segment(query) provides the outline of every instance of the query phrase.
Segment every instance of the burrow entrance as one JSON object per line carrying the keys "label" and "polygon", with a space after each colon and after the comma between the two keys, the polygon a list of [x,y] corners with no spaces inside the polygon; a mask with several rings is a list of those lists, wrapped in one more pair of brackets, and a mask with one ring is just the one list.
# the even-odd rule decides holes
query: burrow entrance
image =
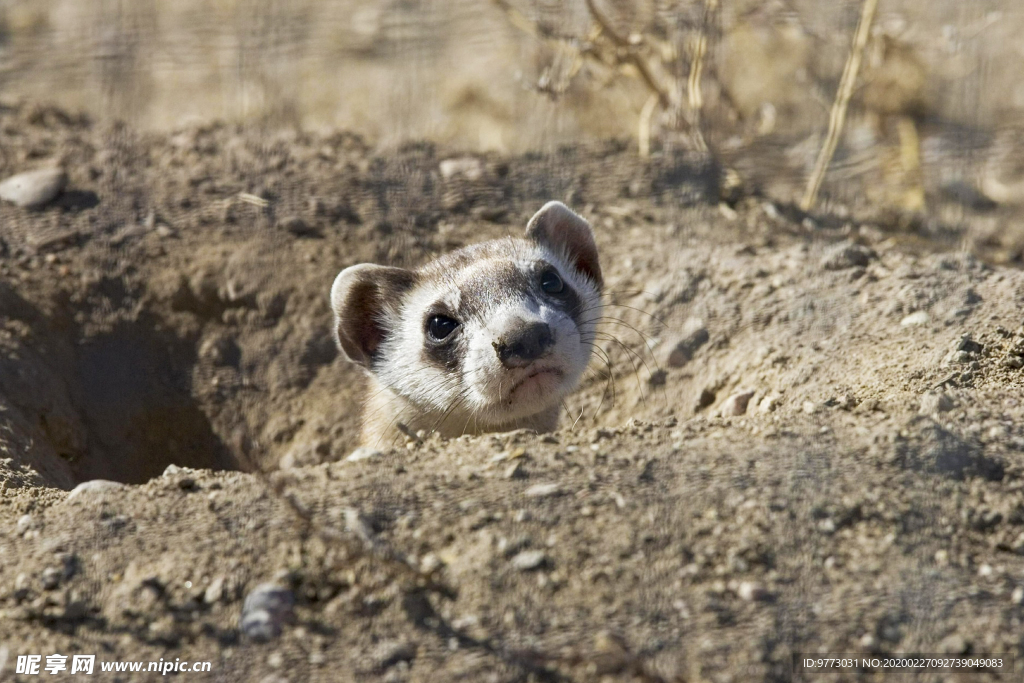
{"label": "burrow entrance", "polygon": [[44,313],[6,286],[0,290],[0,427],[9,436],[0,446],[37,471],[55,474],[53,484],[60,485],[100,478],[138,484],[162,473],[169,464],[218,470],[241,469],[240,459],[217,434],[209,418],[197,401],[192,385],[198,338],[163,324],[158,316],[144,312],[99,327],[87,316],[59,305]]}
{"label": "burrow entrance", "polygon": [[165,330],[154,329],[151,321],[132,324],[123,322],[106,334],[90,338],[77,346],[75,356],[76,404],[88,436],[89,448],[73,469],[79,481],[99,478],[138,484],[158,475],[170,464],[219,470],[239,468],[237,459],[215,433],[209,420],[192,395],[190,373],[196,358],[195,345]]}

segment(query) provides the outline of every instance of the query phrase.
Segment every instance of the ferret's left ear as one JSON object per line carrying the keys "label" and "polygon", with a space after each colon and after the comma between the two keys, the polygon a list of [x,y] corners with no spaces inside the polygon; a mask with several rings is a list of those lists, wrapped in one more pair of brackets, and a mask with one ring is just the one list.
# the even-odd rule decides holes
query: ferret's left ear
{"label": "ferret's left ear", "polygon": [[546,204],[532,217],[527,226],[526,237],[568,257],[573,265],[593,282],[600,290],[603,286],[603,279],[599,262],[597,247],[589,223],[562,203],[557,201],[551,201]]}

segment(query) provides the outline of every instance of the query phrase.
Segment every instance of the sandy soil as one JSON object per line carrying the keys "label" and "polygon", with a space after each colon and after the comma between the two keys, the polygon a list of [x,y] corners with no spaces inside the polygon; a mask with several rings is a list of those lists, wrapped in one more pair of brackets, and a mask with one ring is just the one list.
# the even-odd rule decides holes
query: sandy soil
{"label": "sandy soil", "polygon": [[[640,162],[626,144],[567,148],[550,155],[470,156],[420,143],[380,156],[353,135],[252,137],[223,126],[196,127],[165,136],[100,127],[50,108],[0,109],[3,176],[59,154],[70,172],[69,190],[38,212],[0,206],[0,675],[11,676],[17,654],[97,654],[100,660],[211,660],[209,680],[522,681],[793,681],[792,655],[805,652],[1021,654],[1024,609],[1024,320],[1024,274],[951,247],[971,243],[972,213],[960,224],[870,222],[837,205],[829,215],[805,216],[747,189],[721,198],[715,165],[685,156]],[[570,402],[561,432],[386,443],[375,457],[349,462],[357,434],[360,376],[337,356],[329,334],[328,288],[339,268],[366,260],[411,265],[449,248],[523,229],[529,214],[552,197],[569,202],[594,223],[609,287],[603,358]],[[919,680],[1000,680],[998,675],[950,673]],[[159,674],[102,674],[112,680],[156,680]],[[865,672],[828,680],[881,680]]]}

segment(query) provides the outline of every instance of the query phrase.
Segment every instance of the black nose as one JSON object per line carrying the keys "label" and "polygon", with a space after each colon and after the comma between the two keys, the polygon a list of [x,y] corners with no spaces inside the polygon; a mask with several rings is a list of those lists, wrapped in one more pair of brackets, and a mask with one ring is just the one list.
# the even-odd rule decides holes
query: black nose
{"label": "black nose", "polygon": [[537,322],[523,324],[505,335],[499,341],[492,343],[500,360],[505,367],[523,367],[543,355],[545,351],[552,346],[554,340],[551,328],[545,323]]}

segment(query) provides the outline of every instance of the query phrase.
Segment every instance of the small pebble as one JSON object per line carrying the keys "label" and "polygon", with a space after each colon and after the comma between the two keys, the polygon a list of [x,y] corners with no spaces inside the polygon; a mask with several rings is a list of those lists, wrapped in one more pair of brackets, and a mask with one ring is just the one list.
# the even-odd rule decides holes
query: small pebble
{"label": "small pebble", "polygon": [[62,569],[55,567],[47,567],[42,571],[41,578],[44,589],[49,590],[55,589],[59,586],[64,573]]}
{"label": "small pebble", "polygon": [[753,391],[744,391],[729,396],[723,403],[721,407],[721,414],[723,417],[740,416],[746,413],[749,402],[756,393]]}
{"label": "small pebble", "polygon": [[18,535],[24,535],[26,531],[27,531],[33,527],[35,522],[34,518],[29,514],[25,514],[18,518],[16,525],[16,531]]}
{"label": "small pebble", "polygon": [[382,452],[370,447],[362,446],[357,448],[344,459],[350,463],[375,458],[381,456]]}
{"label": "small pebble", "polygon": [[928,392],[922,396],[919,411],[921,415],[934,415],[952,410],[954,406],[953,400],[946,394],[942,392]]}
{"label": "small pebble", "polygon": [[750,581],[742,581],[737,588],[737,594],[743,601],[757,601],[765,599],[769,593],[758,583]]}
{"label": "small pebble", "polygon": [[631,657],[625,643],[621,637],[607,630],[602,630],[595,635],[593,645],[594,654],[592,663],[597,674],[610,674],[619,673],[629,665]]}
{"label": "small pebble", "polygon": [[931,318],[927,311],[919,310],[906,316],[901,320],[900,325],[905,327],[923,325],[929,323]]}
{"label": "small pebble", "polygon": [[708,388],[702,389],[702,390],[694,407],[695,412],[698,412],[714,403],[716,398],[716,394]]}
{"label": "small pebble", "polygon": [[439,171],[444,179],[448,180],[456,176],[460,175],[471,181],[478,180],[483,174],[483,164],[479,159],[472,157],[461,157],[441,161],[439,165]]}
{"label": "small pebble", "polygon": [[877,258],[876,252],[871,248],[847,242],[834,247],[828,251],[822,261],[822,267],[826,270],[841,270],[856,267],[865,267],[873,260]]}
{"label": "small pebble", "polygon": [[529,571],[537,569],[548,563],[549,559],[545,552],[538,550],[526,550],[519,553],[512,558],[511,563],[514,568],[520,571]]}
{"label": "small pebble", "polygon": [[535,498],[539,498],[557,495],[561,493],[561,487],[557,484],[549,483],[547,484],[536,484],[526,489],[525,494],[528,497]]}
{"label": "small pebble", "polygon": [[0,184],[0,199],[10,202],[20,207],[32,209],[43,207],[57,197],[64,188],[67,182],[67,174],[60,168],[51,168],[21,173],[8,178]]}
{"label": "small pebble", "polygon": [[970,354],[978,354],[982,352],[984,348],[984,345],[972,339],[970,335],[963,335],[957,344],[956,349],[957,351],[961,351]]}
{"label": "small pebble", "polygon": [[664,346],[667,350],[662,361],[670,367],[681,367],[687,364],[693,357],[696,351],[709,340],[709,333],[703,321],[697,318],[691,318],[685,322],[679,335],[668,340]]}
{"label": "small pebble", "polygon": [[958,655],[968,652],[969,648],[968,644],[963,637],[956,634],[953,634],[943,639],[938,646],[939,654]]}
{"label": "small pebble", "polygon": [[295,599],[293,592],[274,583],[263,583],[254,588],[245,598],[239,627],[245,635],[257,641],[266,642],[281,635],[284,624],[293,619]]}
{"label": "small pebble", "polygon": [[204,592],[203,597],[204,602],[208,604],[213,604],[218,602],[224,597],[224,577],[218,576],[211,582]]}
{"label": "small pebble", "polygon": [[82,496],[99,494],[116,491],[125,488],[125,484],[107,480],[97,479],[80,483],[70,492],[65,501],[70,501]]}
{"label": "small pebble", "polygon": [[524,478],[526,475],[521,461],[516,461],[506,468],[503,475],[505,479],[515,479]]}
{"label": "small pebble", "polygon": [[371,653],[371,659],[376,671],[381,672],[401,662],[408,662],[414,659],[416,655],[416,647],[408,642],[397,640],[385,640],[378,644]]}

